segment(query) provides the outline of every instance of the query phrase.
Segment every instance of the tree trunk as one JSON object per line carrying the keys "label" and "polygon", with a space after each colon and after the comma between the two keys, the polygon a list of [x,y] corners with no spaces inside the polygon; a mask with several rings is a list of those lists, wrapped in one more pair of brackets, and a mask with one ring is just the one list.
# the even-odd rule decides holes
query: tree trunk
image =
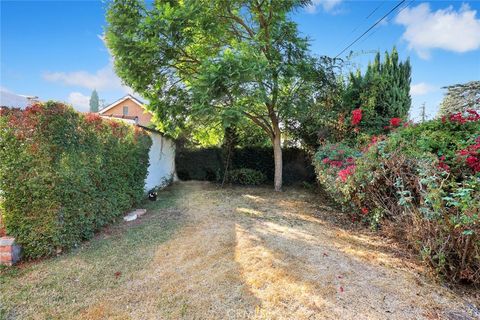
{"label": "tree trunk", "polygon": [[283,166],[281,142],[281,134],[280,130],[275,130],[275,134],[273,138],[274,159],[275,169],[274,181],[275,191],[281,191],[282,187],[282,168]]}

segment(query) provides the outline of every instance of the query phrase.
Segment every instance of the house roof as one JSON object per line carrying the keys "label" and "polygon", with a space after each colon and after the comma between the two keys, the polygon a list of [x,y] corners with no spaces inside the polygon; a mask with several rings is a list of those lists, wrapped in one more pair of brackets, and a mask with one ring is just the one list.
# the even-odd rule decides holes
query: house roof
{"label": "house roof", "polygon": [[102,114],[128,99],[130,99],[142,107],[144,106],[144,103],[138,99],[133,96],[129,94],[128,94],[123,97],[107,106],[101,110],[100,109],[99,114]]}

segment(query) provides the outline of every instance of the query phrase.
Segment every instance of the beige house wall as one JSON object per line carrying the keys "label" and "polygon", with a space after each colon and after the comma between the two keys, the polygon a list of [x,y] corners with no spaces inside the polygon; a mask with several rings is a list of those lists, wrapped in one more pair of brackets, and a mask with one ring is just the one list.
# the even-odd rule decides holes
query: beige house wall
{"label": "beige house wall", "polygon": [[145,126],[148,126],[151,122],[152,116],[149,112],[145,110],[140,106],[136,102],[129,98],[128,98],[123,101],[117,105],[110,109],[104,112],[100,111],[101,114],[107,116],[115,116],[119,117],[123,115],[123,108],[128,106],[128,116],[138,116],[138,124]]}

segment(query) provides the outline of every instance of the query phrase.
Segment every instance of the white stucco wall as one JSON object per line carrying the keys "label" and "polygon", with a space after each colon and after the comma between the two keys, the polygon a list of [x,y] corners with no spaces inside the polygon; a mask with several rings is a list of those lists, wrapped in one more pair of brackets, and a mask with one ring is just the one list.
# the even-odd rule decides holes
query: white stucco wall
{"label": "white stucco wall", "polygon": [[149,132],[152,141],[152,145],[149,152],[149,164],[147,177],[145,181],[145,191],[147,192],[154,188],[165,184],[166,179],[169,179],[175,175],[175,146],[174,141],[161,135],[161,134],[153,132]]}

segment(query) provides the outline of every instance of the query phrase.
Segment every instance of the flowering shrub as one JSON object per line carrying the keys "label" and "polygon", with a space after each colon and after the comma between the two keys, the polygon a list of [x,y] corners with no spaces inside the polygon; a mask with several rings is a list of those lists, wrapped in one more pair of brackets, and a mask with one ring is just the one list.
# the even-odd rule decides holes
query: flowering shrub
{"label": "flowering shrub", "polygon": [[356,126],[361,122],[362,118],[362,110],[360,109],[354,109],[352,112],[351,124],[354,126]]}
{"label": "flowering shrub", "polygon": [[469,122],[476,122],[480,121],[480,114],[478,111],[469,109],[471,110],[466,110],[466,112],[464,113],[460,112],[448,115],[449,116],[443,116],[442,118],[442,122],[445,123],[448,121],[457,123],[462,124]]}
{"label": "flowering shrub", "polygon": [[400,125],[402,121],[402,119],[400,118],[394,118],[390,119],[390,126],[392,127],[396,127],[400,126]]}
{"label": "flowering shrub", "polygon": [[44,104],[35,104],[23,111],[17,110],[3,110],[0,119],[0,188],[3,200],[3,213],[2,220],[9,235],[14,236],[23,247],[26,259],[52,255],[77,245],[83,240],[91,238],[96,230],[113,221],[143,197],[143,190],[148,164],[148,152],[151,142],[147,134],[120,123],[104,120],[93,114],[81,115],[71,108],[57,102],[48,102]]}
{"label": "flowering shrub", "polygon": [[475,140],[474,144],[473,144],[469,146],[465,149],[459,151],[458,154],[461,157],[465,157],[465,161],[468,167],[470,167],[474,173],[476,173],[480,172],[480,136],[478,136]]}
{"label": "flowering shrub", "polygon": [[[480,119],[477,113],[473,112],[448,116],[441,120],[430,121],[419,125],[400,126],[401,122],[392,121],[391,125],[399,128],[386,137],[373,137],[357,147],[363,152],[354,156],[354,168],[336,154],[329,155],[330,147],[320,147],[315,159],[318,180],[331,195],[342,205],[346,212],[353,213],[353,218],[369,223],[376,229],[388,225],[397,237],[419,252],[426,263],[433,267],[439,274],[453,281],[466,281],[480,285]],[[351,154],[356,154],[355,148],[342,147]],[[342,161],[340,166],[332,166],[332,161]]]}

